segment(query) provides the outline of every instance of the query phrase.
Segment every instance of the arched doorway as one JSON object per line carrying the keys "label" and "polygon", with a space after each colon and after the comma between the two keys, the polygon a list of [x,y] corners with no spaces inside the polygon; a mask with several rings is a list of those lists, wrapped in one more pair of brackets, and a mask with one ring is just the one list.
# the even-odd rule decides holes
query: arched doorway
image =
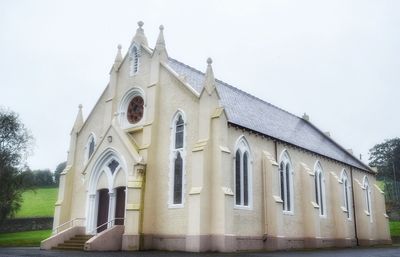
{"label": "arched doorway", "polygon": [[116,190],[116,197],[115,216],[115,224],[118,225],[123,225],[124,223],[122,219],[125,217],[125,210],[126,192],[126,187],[118,187],[114,190]]}
{"label": "arched doorway", "polygon": [[108,189],[99,189],[97,195],[98,195],[98,199],[97,224],[97,233],[101,232],[107,228],[108,217],[109,207],[109,194]]}
{"label": "arched doorway", "polygon": [[[91,234],[101,232],[115,224],[122,225],[124,224],[126,191],[126,167],[121,157],[113,150],[106,151],[99,157],[94,166],[91,173],[88,188],[88,193],[87,212],[86,216],[87,220],[86,225],[86,231]],[[115,218],[119,218],[118,219],[114,221]]]}

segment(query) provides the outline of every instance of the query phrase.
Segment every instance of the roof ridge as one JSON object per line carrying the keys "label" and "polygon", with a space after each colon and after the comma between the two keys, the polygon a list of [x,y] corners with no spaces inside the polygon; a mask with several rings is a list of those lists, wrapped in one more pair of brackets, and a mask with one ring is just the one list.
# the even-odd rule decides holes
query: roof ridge
{"label": "roof ridge", "polygon": [[[275,105],[251,94],[225,82],[219,79],[215,78],[215,81],[226,86],[238,91],[246,95],[255,99],[271,106],[290,115],[295,117],[299,119],[301,119],[300,117],[294,114]],[[171,57],[169,57],[169,59],[178,63],[194,71],[203,75],[205,75],[206,74],[202,72],[195,68],[191,66],[181,62]]]}
{"label": "roof ridge", "polygon": [[[367,171],[371,171],[368,165],[350,153],[342,146],[332,138],[328,136],[321,130],[309,121],[307,121],[300,117],[266,101],[253,95],[238,88],[223,81],[219,79],[214,80],[221,85],[225,86],[242,94],[252,98],[260,102],[285,113],[307,124],[318,133],[337,147],[351,159],[357,163],[362,167],[364,167]],[[181,62],[171,57],[168,57],[169,60],[177,63],[189,69],[198,74],[205,76],[206,74],[191,66]],[[346,163],[351,166],[355,166],[354,164]],[[308,149],[303,147],[301,148]],[[322,153],[318,153],[322,155]]]}

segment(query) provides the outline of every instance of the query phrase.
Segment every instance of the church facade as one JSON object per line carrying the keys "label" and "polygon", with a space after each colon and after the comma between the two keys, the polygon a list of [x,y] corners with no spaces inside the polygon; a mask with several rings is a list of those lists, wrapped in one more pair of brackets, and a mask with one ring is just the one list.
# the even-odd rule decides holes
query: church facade
{"label": "church facade", "polygon": [[190,251],[215,251],[228,252],[246,250],[265,250],[384,244],[391,243],[383,193],[376,184],[375,172],[314,126],[305,115],[300,118],[214,78],[212,60],[208,59],[205,74],[168,56],[166,49],[162,26],[154,49],[149,48],[141,23],[126,54],[122,57],[120,45],[110,73],[110,81],[87,119],[83,121],[81,105],[72,131],[66,170],[61,174],[58,199],[55,207],[53,236],[42,242],[42,248],[47,249],[77,234],[93,235],[85,244],[85,250],[143,250],[152,249]]}

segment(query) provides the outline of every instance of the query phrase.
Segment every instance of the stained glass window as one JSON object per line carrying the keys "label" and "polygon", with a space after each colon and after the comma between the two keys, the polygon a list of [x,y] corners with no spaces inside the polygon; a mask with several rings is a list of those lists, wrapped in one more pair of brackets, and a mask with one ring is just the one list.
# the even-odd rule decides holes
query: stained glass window
{"label": "stained glass window", "polygon": [[137,123],[138,122],[142,119],[144,110],[144,101],[142,97],[140,96],[137,96],[133,97],[128,106],[127,114],[127,118],[130,123],[133,124]]}
{"label": "stained glass window", "polygon": [[89,143],[88,158],[89,159],[92,155],[94,151],[95,145],[95,141],[93,136],[92,136]]}
{"label": "stained glass window", "polygon": [[109,168],[112,174],[114,173],[116,169],[119,165],[119,163],[115,160],[113,159],[108,165]]}
{"label": "stained glass window", "polygon": [[240,172],[241,168],[240,165],[241,159],[240,152],[238,151],[236,152],[235,165],[235,188],[236,188],[235,192],[236,200],[236,204],[239,205],[241,204],[241,176]]}
{"label": "stained glass window", "polygon": [[180,114],[176,123],[175,134],[175,149],[178,149],[183,147],[184,128],[184,122],[181,115]]}
{"label": "stained glass window", "polygon": [[181,156],[179,152],[178,153],[174,163],[174,188],[173,193],[174,191],[173,198],[173,203],[176,204],[181,204],[182,202],[182,177],[183,171],[182,173],[183,165],[183,161]]}

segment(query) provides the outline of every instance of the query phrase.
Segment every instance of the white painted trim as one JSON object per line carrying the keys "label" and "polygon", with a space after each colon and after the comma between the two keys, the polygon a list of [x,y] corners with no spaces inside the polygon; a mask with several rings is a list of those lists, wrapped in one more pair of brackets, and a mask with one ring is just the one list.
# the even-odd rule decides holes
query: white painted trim
{"label": "white painted trim", "polygon": [[[88,137],[85,145],[84,154],[84,166],[86,165],[94,154],[96,149],[97,144],[97,140],[96,136],[94,132],[91,132]],[[93,138],[94,142],[94,149],[90,157],[89,155],[90,143]]]}
{"label": "white painted trim", "polygon": [[[342,183],[342,210],[348,214],[348,218],[346,219],[351,220],[352,218],[352,197],[351,184],[352,184],[349,178],[347,171],[344,169],[342,169],[340,179]],[[346,205],[346,189],[347,191],[347,198],[348,208]],[[347,188],[346,185],[345,180],[346,182],[347,180]]]}
{"label": "white painted trim", "polygon": [[[236,209],[253,210],[253,182],[252,167],[253,161],[252,156],[253,156],[248,142],[244,135],[240,135],[235,143],[234,153],[233,158],[233,183],[234,192],[233,190],[234,196],[234,208]],[[239,152],[240,158],[240,179],[241,183],[240,187],[241,195],[240,194],[241,203],[236,205],[236,153]],[[243,162],[245,153],[247,153],[248,159],[247,172],[248,170],[248,189],[247,187],[248,195],[248,205],[244,205],[244,172],[243,168],[244,166]]]}
{"label": "white painted trim", "polygon": [[[129,50],[129,72],[129,76],[131,76],[131,77],[135,75],[139,72],[140,64],[141,51],[141,47],[137,44],[134,42],[133,42]],[[135,69],[135,65],[136,67],[136,72]]]}
{"label": "white painted trim", "polygon": [[[86,231],[89,232],[93,231],[96,228],[97,224],[98,195],[97,186],[100,176],[104,173],[106,174],[109,194],[114,192],[115,182],[116,177],[119,172],[125,172],[125,181],[127,181],[127,168],[126,163],[124,159],[115,149],[111,148],[107,148],[100,154],[98,158],[94,164],[90,174],[87,191],[86,214]],[[109,222],[114,216],[115,212],[115,204],[110,197],[109,206],[108,218]],[[112,160],[116,160],[119,164],[116,168],[114,173],[112,173],[108,166],[108,165]]]}
{"label": "white painted trim", "polygon": [[[321,164],[319,160],[317,160],[314,165],[314,175],[315,173],[314,179],[314,183],[318,183],[317,184],[318,192],[315,192],[315,194],[319,199],[318,198],[319,205],[319,209],[320,217],[326,217],[327,215],[327,210],[326,191],[325,175]],[[319,183],[319,175],[321,175],[321,186]],[[314,185],[314,191],[315,189],[315,184]],[[321,201],[322,203],[322,209],[321,206]],[[324,213],[322,215],[321,211],[322,212]],[[321,189],[320,191],[318,190]]]}
{"label": "white painted trim", "polygon": [[371,224],[373,222],[372,215],[372,207],[371,203],[372,203],[371,199],[372,195],[370,187],[369,181],[366,175],[363,178],[363,186],[365,202],[365,212],[367,216],[369,216]]}
{"label": "white painted trim", "polygon": [[[278,165],[278,169],[279,175],[278,173],[279,182],[278,180],[280,191],[279,189],[279,194],[280,194],[283,201],[283,213],[286,214],[294,214],[294,205],[295,207],[294,200],[294,170],[290,155],[287,149],[283,149],[280,155]],[[280,178],[281,167],[281,163],[283,163],[284,170],[283,174],[284,180],[285,180],[283,184],[284,188],[284,196],[281,195],[281,188],[280,188],[282,184]],[[289,179],[290,206],[287,205],[287,191],[288,193],[287,184],[286,180]],[[287,178],[286,171],[286,168],[288,164],[289,166],[289,178]]]}
{"label": "white painted trim", "polygon": [[[129,129],[142,126],[145,122],[146,118],[146,104],[147,102],[144,90],[142,88],[138,87],[135,86],[127,91],[121,99],[118,110],[118,118],[121,128],[125,129]],[[127,118],[126,115],[128,107],[130,102],[135,96],[140,96],[143,98],[144,104],[144,108],[143,115],[142,119],[138,122],[134,124],[130,123]]]}
{"label": "white painted trim", "polygon": [[[186,191],[186,148],[187,126],[187,121],[186,116],[184,110],[178,109],[173,116],[170,124],[170,131],[171,129],[170,138],[170,152],[169,157],[170,159],[168,179],[168,208],[172,209],[177,208],[182,208],[184,207]],[[174,183],[175,161],[178,153],[180,153],[182,160],[182,202],[179,204],[173,204],[174,190]],[[183,120],[184,124],[183,135],[183,144],[182,148],[176,149],[175,148],[176,123],[180,115]]]}

